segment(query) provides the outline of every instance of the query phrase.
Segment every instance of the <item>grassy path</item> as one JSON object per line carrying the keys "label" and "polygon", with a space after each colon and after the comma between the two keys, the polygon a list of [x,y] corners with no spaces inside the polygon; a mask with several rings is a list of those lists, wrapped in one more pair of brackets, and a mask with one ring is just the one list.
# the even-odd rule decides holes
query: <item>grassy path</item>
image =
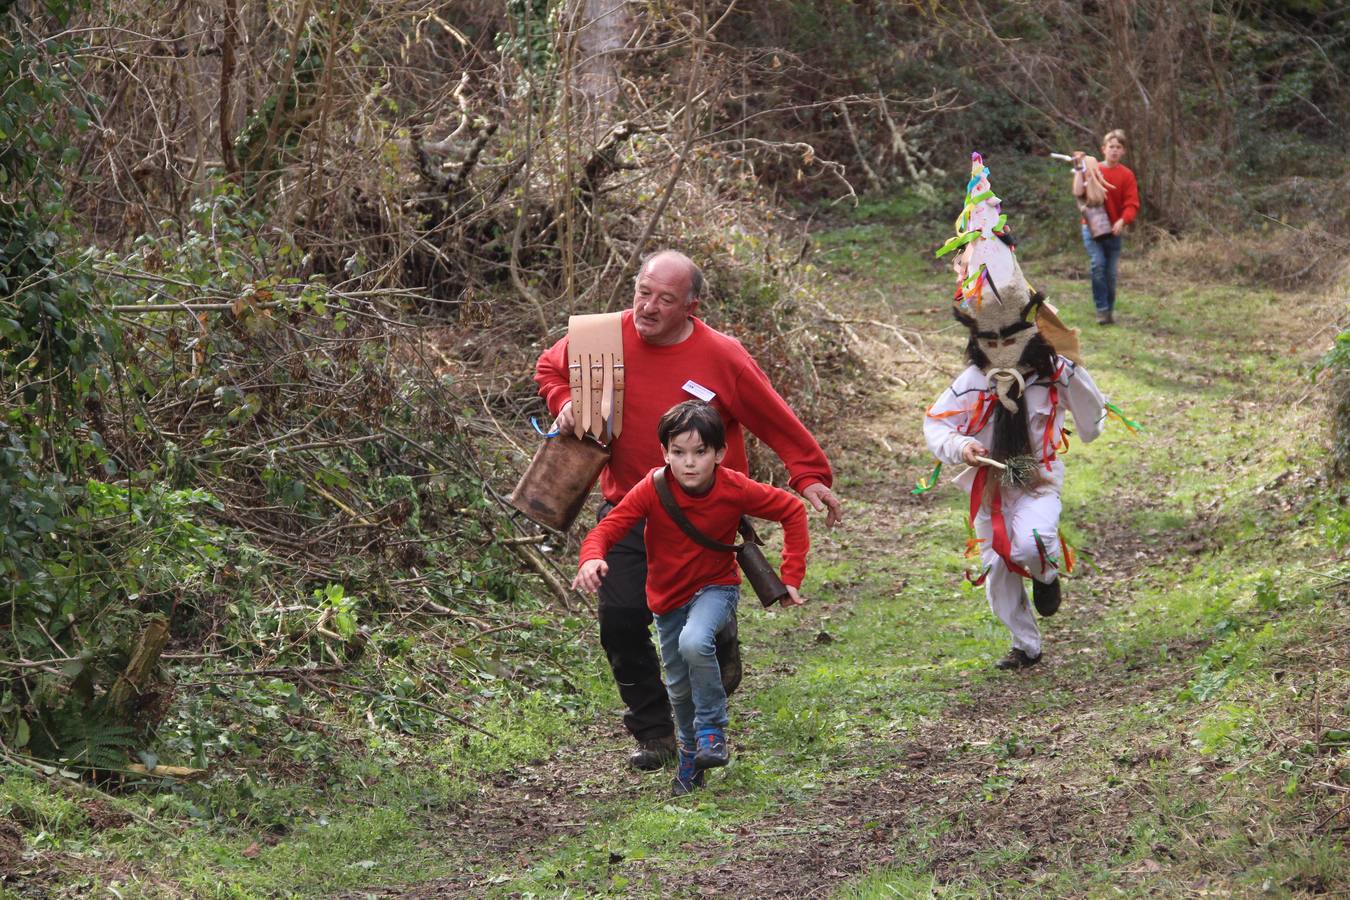
{"label": "grassy path", "polygon": [[[921,411],[957,368],[960,335],[944,326],[946,278],[918,261],[885,258],[885,230],[864,227],[831,236],[835,297],[880,290],[893,299],[890,320],[931,334],[917,353],[897,345],[886,365],[894,383],[872,396],[869,413],[837,430],[832,445],[851,513],[846,529],[816,537],[806,612],[742,611],[749,675],[733,709],[734,764],[691,799],[668,799],[668,774],[640,776],[615,769],[626,748],[615,714],[601,716],[550,758],[505,775],[440,827],[459,874],[377,895],[510,895],[941,896],[1273,893],[1307,895],[1350,890],[1343,840],[1350,776],[1350,681],[1347,677],[1346,510],[1326,498],[1305,369],[1324,336],[1317,310],[1303,300],[1240,287],[1197,289],[1138,259],[1126,258],[1120,326],[1090,326],[1085,284],[1060,277],[1081,267],[1075,258],[1043,265],[1039,280],[1070,323],[1084,325],[1089,367],[1105,391],[1149,429],[1137,437],[1116,426],[1092,446],[1071,449],[1063,522],[1089,562],[1067,588],[1065,609],[1046,623],[1046,663],[1013,677],[989,668],[1007,640],[979,593],[961,586],[962,496],[950,485],[919,499],[908,490],[927,466],[919,433]],[[889,269],[904,283],[877,286],[874,273]]]}
{"label": "grassy path", "polygon": [[182,897],[708,896],[871,897],[1324,895],[1350,893],[1344,836],[1350,825],[1350,509],[1345,492],[1320,480],[1322,423],[1306,367],[1328,341],[1331,304],[1239,286],[1198,288],[1161,258],[1125,257],[1119,326],[1093,326],[1078,256],[1033,260],[1027,269],[1071,325],[1083,325],[1088,365],[1101,388],[1148,429],[1139,436],[1113,425],[1098,442],[1069,450],[1063,528],[1087,562],[1068,584],[1064,609],[1045,622],[1046,662],[1022,674],[999,674],[989,664],[1007,648],[1007,634],[961,577],[964,495],[950,484],[917,498],[909,490],[931,467],[920,434],[922,412],[958,369],[962,332],[946,318],[949,277],[927,259],[896,254],[892,227],[863,225],[824,235],[820,291],[871,357],[876,382],[850,398],[825,437],[849,511],[845,528],[816,531],[804,610],[765,612],[748,602],[741,616],[748,675],[732,706],[733,764],[692,797],[671,800],[668,773],[640,776],[621,767],[630,743],[620,728],[618,702],[597,648],[576,651],[570,696],[529,695],[478,721],[498,737],[463,734],[408,745],[392,768],[350,748],[308,782],[223,781],[208,796],[244,826],[139,825],[128,812],[195,813],[188,794],[82,805],[15,778],[1,793],[37,834],[30,857],[0,819],[0,869],[29,880],[14,896]]}

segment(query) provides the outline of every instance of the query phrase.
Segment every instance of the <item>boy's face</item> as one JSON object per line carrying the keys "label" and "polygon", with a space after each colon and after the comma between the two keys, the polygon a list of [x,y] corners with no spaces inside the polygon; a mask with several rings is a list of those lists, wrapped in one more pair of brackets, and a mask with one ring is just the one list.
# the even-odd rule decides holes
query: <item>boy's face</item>
{"label": "boy's face", "polygon": [[1102,149],[1104,161],[1110,165],[1118,165],[1124,157],[1126,148],[1118,139],[1112,138],[1103,145]]}
{"label": "boy's face", "polygon": [[725,448],[713,451],[696,431],[691,430],[671,437],[669,443],[664,449],[664,457],[674,477],[685,490],[692,493],[700,493],[708,489],[712,484],[716,467],[725,456]]}

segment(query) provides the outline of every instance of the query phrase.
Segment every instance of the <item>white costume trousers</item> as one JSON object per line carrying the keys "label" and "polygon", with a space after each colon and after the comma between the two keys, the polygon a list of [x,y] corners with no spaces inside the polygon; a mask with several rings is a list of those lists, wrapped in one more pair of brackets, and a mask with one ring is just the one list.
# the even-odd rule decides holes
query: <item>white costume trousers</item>
{"label": "white costume trousers", "polygon": [[[1058,492],[1047,487],[1039,495],[1003,488],[1002,511],[1011,547],[1010,557],[1041,583],[1052,583],[1058,576],[1057,562],[1061,553],[1057,531],[1062,505]],[[1012,646],[1035,658],[1041,654],[1041,638],[1036,619],[1021,576],[1010,570],[993,548],[993,526],[989,508],[991,496],[976,517],[974,525],[976,537],[981,539],[981,565],[989,567],[985,588],[991,610],[1012,633]],[[1035,540],[1037,534],[1050,556],[1044,566]]]}

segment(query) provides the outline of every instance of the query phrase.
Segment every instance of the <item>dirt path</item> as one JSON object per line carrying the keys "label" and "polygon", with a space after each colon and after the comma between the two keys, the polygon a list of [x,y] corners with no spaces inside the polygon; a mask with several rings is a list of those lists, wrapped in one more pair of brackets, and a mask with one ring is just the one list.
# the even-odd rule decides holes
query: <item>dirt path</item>
{"label": "dirt path", "polygon": [[[904,859],[900,843],[913,822],[941,823],[946,833],[926,854],[926,865],[939,879],[960,869],[962,859],[977,848],[1023,843],[1033,855],[1018,862],[1050,861],[1067,841],[1081,854],[1087,836],[1104,855],[1118,849],[1125,821],[1089,801],[1082,784],[1074,784],[1072,755],[1082,736],[1062,723],[1020,718],[1012,724],[1032,761],[1016,776],[1026,782],[1016,804],[988,804],[979,791],[999,763],[960,752],[960,748],[998,745],[1010,733],[1006,710],[1028,688],[1071,695],[1060,711],[1064,718],[1110,706],[1115,695],[1126,692],[1138,700],[1139,679],[1122,667],[1107,668],[1094,684],[1081,683],[1078,674],[1051,661],[1044,667],[983,686],[975,698],[934,720],[900,747],[877,743],[858,744],[841,762],[842,776],[823,785],[810,804],[784,805],[759,821],[740,826],[730,847],[695,844],[685,848],[689,871],[681,878],[663,877],[662,886],[678,895],[793,897],[827,895],[843,880]],[[664,788],[668,776],[637,776],[614,770],[629,742],[611,723],[596,723],[589,740],[568,751],[567,758],[496,784],[446,826],[479,846],[470,864],[490,866],[509,856],[526,868],[552,841],[581,831],[596,813],[587,809],[591,796],[606,804],[640,799]],[[853,553],[882,553],[908,525],[949,511],[915,503],[897,479],[886,479],[885,490],[863,508],[856,501],[849,527]],[[1099,548],[1100,554],[1130,560],[1099,575],[1098,589],[1107,596],[1129,584],[1149,564],[1137,538],[1122,530]],[[1067,608],[1073,624],[1056,632],[1054,656],[1093,652],[1093,609]],[[388,895],[413,898],[477,894],[492,882],[490,878],[432,882]],[[1144,690],[1173,691],[1177,666],[1154,670]],[[853,773],[866,762],[884,764],[887,770],[867,781],[857,782]],[[1146,747],[1126,750],[1143,762],[1162,749]],[[821,615],[840,611],[834,604],[803,622],[818,628]],[[767,673],[758,673],[745,688],[750,692]]]}

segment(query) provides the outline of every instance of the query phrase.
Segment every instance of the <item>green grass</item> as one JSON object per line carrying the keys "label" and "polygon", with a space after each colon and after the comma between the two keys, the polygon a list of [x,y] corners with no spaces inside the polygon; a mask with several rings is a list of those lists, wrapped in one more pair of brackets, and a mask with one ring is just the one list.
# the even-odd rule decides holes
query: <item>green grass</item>
{"label": "green grass", "polygon": [[[1256,855],[1233,827],[1213,827],[1257,797],[1269,801],[1258,821],[1281,830],[1307,816],[1313,804],[1296,789],[1293,772],[1326,762],[1323,756],[1300,756],[1298,743],[1272,751],[1282,728],[1307,728],[1281,689],[1283,659],[1345,623],[1343,604],[1316,606],[1307,571],[1327,560],[1327,534],[1343,536],[1347,515],[1314,502],[1294,526],[1281,511],[1251,503],[1254,492],[1282,473],[1315,469],[1318,460],[1300,452],[1279,399],[1296,388],[1303,361],[1243,345],[1257,338],[1272,297],[1261,291],[1185,289],[1149,306],[1136,297],[1137,329],[1093,330],[1088,363],[1114,398],[1149,429],[1138,437],[1117,428],[1092,447],[1077,445],[1071,455],[1065,519],[1086,536],[1122,530],[1151,553],[1126,595],[1104,598],[1089,577],[1072,585],[1088,603],[1108,599],[1081,658],[1063,662],[1068,679],[1090,683],[1103,664],[1137,668],[1145,702],[1096,708],[1101,717],[1079,725],[1060,710],[1070,702],[1066,692],[1012,701],[1007,718],[1044,717],[1078,725],[1088,746],[1072,763],[1072,775],[1113,792],[1131,791],[1131,839],[1109,856],[1022,880],[1002,874],[1025,867],[1029,850],[1016,842],[989,847],[964,861],[971,875],[946,884],[914,865],[871,873],[841,893],[846,896],[924,896],[940,883],[945,897],[1028,891],[1072,895],[1105,893],[1124,879],[1141,891],[1180,889],[1175,872],[1193,873],[1234,889],[1304,890],[1347,883],[1346,865],[1334,835],[1265,842]],[[848,765],[860,745],[882,734],[903,735],[975,695],[992,679],[985,664],[1004,639],[975,596],[946,588],[958,566],[940,548],[959,545],[960,497],[941,503],[952,523],[905,535],[916,546],[874,563],[895,569],[918,565],[909,589],[895,594],[883,578],[866,579],[844,623],[831,611],[835,642],[813,650],[791,675],[745,701],[753,710],[753,740],[783,747],[793,756],[797,778],[812,784]],[[904,269],[877,226],[848,228],[821,242],[847,270]],[[1174,756],[1145,763],[1142,780],[1120,750],[1144,739],[1185,748]],[[1018,764],[981,780],[974,792],[988,804],[1017,791]],[[1142,686],[1154,664],[1177,674],[1162,690]],[[1229,767],[1216,785],[1196,781],[1195,768]],[[940,645],[921,659],[894,649],[921,646],[940,634]],[[1197,821],[1209,827],[1213,837],[1195,841],[1186,826]],[[1066,318],[1086,327],[1086,306],[1068,307]],[[1051,283],[1065,295],[1084,294],[1084,284]],[[1184,845],[1158,861],[1162,837]],[[1344,671],[1326,689],[1345,697]],[[1300,506],[1308,500],[1285,491],[1279,503]],[[1190,535],[1202,540],[1197,549],[1171,543]],[[1052,649],[1060,619],[1045,629]],[[1151,346],[1140,344],[1139,331],[1158,336]],[[936,821],[919,833],[935,838]],[[784,661],[773,646],[769,664]]]}
{"label": "green grass", "polygon": [[[1329,651],[1350,633],[1346,591],[1350,514],[1344,496],[1317,480],[1320,452],[1308,435],[1312,414],[1296,407],[1311,349],[1259,346],[1274,308],[1269,291],[1174,283],[1128,251],[1119,327],[1092,326],[1086,280],[1063,277],[1076,266],[1068,254],[1044,262],[1044,284],[1069,324],[1083,327],[1088,365],[1099,385],[1147,430],[1134,436],[1114,422],[1096,444],[1072,442],[1062,529],[1083,552],[1084,568],[1069,582],[1065,611],[1043,624],[1049,664],[1013,681],[988,666],[1008,642],[979,592],[962,584],[965,498],[948,485],[917,499],[906,493],[921,468],[920,412],[946,382],[925,368],[880,403],[878,423],[904,422],[893,456],[870,444],[839,460],[850,520],[846,530],[816,540],[803,611],[742,610],[749,679],[732,706],[733,763],[690,798],[668,797],[668,774],[636,779],[610,771],[617,747],[554,799],[576,826],[522,835],[510,852],[474,857],[478,833],[446,830],[447,812],[496,776],[527,778],[499,796],[525,795],[573,754],[596,751],[594,723],[614,720],[618,702],[596,647],[583,651],[576,697],[513,693],[511,704],[484,705],[475,721],[498,737],[459,730],[442,740],[378,747],[373,761],[343,756],[326,782],[276,783],[221,772],[212,784],[120,801],[175,825],[173,841],[138,824],[96,834],[82,805],[21,777],[0,784],[0,812],[22,824],[31,846],[82,858],[110,857],[135,864],[121,894],[155,896],[161,885],[205,897],[324,896],[340,890],[450,878],[453,889],[507,896],[649,896],[686,893],[698,872],[756,866],[766,879],[809,847],[878,846],[892,859],[809,889],[845,897],[1179,895],[1188,891],[1298,895],[1350,889],[1334,785],[1350,785],[1350,677]],[[875,305],[878,287],[907,326],[945,328],[945,277],[918,249],[892,238],[909,198],[892,209],[859,210],[855,223],[818,237],[824,270],[835,279],[841,304]],[[956,367],[961,335],[930,331],[930,350]],[[1050,841],[1023,827],[1022,813],[1060,829]],[[893,807],[867,796],[869,785],[907,792]],[[845,797],[872,817],[856,823],[829,803]],[[92,893],[104,874],[75,876],[71,893]],[[1022,263],[1037,281],[1035,257]]]}
{"label": "green grass", "polygon": [[[578,679],[583,693],[561,708],[557,696],[534,693],[515,694],[511,703],[485,708],[475,723],[495,737],[466,730],[450,739],[411,743],[372,736],[371,756],[340,755],[325,775],[326,767],[309,767],[302,780],[286,781],[248,772],[219,771],[207,784],[184,784],[161,793],[133,794],[111,802],[111,807],[150,813],[154,822],[182,822],[174,839],[138,823],[101,832],[93,828],[83,803],[19,773],[0,781],[0,813],[26,828],[32,847],[77,859],[117,858],[136,864],[133,877],[116,882],[122,896],[157,896],[160,884],[173,884],[195,896],[219,898],[318,896],[374,883],[415,881],[457,871],[458,861],[439,840],[428,837],[446,808],[471,798],[484,778],[539,762],[573,737],[578,722],[592,720],[600,708],[613,704],[607,670],[593,668]],[[110,882],[104,874],[61,874],[64,887],[75,895],[93,892]]]}

